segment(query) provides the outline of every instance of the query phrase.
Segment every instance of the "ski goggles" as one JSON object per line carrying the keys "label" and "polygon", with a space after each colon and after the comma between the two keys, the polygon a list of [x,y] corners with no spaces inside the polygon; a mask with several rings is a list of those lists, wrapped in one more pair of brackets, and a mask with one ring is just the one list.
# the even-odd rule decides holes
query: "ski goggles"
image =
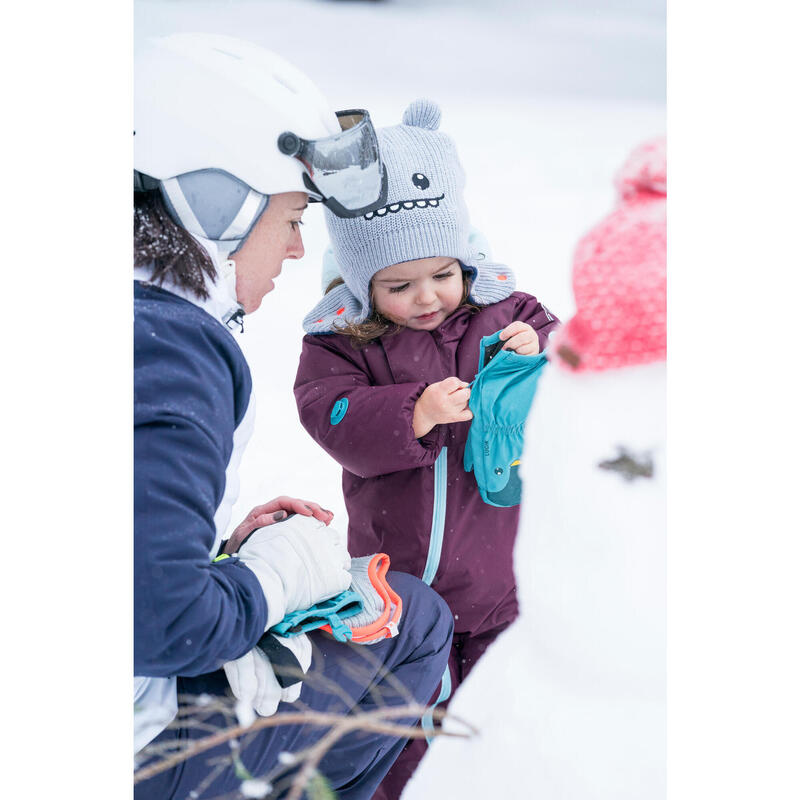
{"label": "ski goggles", "polygon": [[289,131],[278,136],[277,145],[280,152],[297,159],[305,168],[303,179],[312,199],[321,201],[338,217],[356,217],[385,205],[388,192],[388,179],[380,157],[377,136],[367,110],[347,110],[335,112],[342,130],[338,134],[309,141]]}

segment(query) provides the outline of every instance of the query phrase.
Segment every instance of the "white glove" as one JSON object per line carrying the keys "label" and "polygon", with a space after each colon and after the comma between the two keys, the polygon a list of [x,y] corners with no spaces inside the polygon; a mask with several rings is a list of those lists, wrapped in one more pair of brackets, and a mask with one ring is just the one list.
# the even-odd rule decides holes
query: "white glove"
{"label": "white glove", "polygon": [[[279,702],[294,702],[298,699],[302,686],[302,679],[285,688],[281,687],[269,659],[258,645],[240,658],[224,664],[223,668],[234,696],[247,706],[253,708],[260,716],[270,716],[276,712]],[[305,633],[290,638],[273,636],[274,639],[293,653],[304,672],[308,671],[311,661],[311,644]]]}
{"label": "white glove", "polygon": [[269,716],[274,714],[280,701],[282,690],[275,676],[269,661],[260,649],[255,647],[240,658],[224,664],[223,668],[234,696],[262,716]]}
{"label": "white glove", "polygon": [[[274,639],[292,652],[297,659],[304,673],[310,668],[312,657],[312,650],[311,643],[306,634],[301,634],[290,637],[283,637],[272,634]],[[281,696],[281,701],[292,703],[298,699],[302,688],[302,679],[282,689]]]}
{"label": "white glove", "polygon": [[293,515],[286,520],[254,531],[238,549],[238,556],[257,576],[268,604],[268,617],[265,630],[277,624],[287,613],[300,609],[305,609],[348,589],[352,580],[349,572],[350,560],[344,535],[335,529],[312,517]]}

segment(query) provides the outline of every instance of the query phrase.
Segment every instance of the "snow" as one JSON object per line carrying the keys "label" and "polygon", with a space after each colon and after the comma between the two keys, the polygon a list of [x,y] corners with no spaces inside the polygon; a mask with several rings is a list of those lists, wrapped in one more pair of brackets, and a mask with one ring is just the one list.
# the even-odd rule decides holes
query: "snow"
{"label": "snow", "polygon": [[247,779],[240,784],[239,791],[244,798],[252,798],[256,799],[266,797],[272,790],[272,785],[267,781],[256,779]]}
{"label": "snow", "polygon": [[[421,95],[437,100],[442,109],[441,129],[453,136],[467,174],[466,198],[473,222],[489,239],[494,257],[516,270],[519,288],[536,295],[563,318],[573,311],[568,274],[573,247],[579,236],[608,210],[614,197],[610,178],[636,143],[665,131],[664,86],[665,47],[663,2],[612,3],[602,16],[590,2],[500,3],[395,2],[377,3],[314,2],[310,0],[251,2],[136,1],[135,6],[136,45],[145,37],[183,30],[213,31],[249,38],[275,50],[302,68],[321,88],[334,108],[366,107],[378,126],[398,123],[407,104]],[[347,527],[338,466],[317,447],[299,424],[291,391],[302,337],[301,320],[318,299],[322,256],[328,241],[321,212],[312,206],[304,216],[305,259],[286,262],[275,291],[266,297],[260,310],[245,319],[245,334],[237,337],[251,365],[257,399],[256,429],[241,466],[241,493],[231,518],[235,524],[255,505],[284,493],[315,500],[336,513],[336,526]]]}

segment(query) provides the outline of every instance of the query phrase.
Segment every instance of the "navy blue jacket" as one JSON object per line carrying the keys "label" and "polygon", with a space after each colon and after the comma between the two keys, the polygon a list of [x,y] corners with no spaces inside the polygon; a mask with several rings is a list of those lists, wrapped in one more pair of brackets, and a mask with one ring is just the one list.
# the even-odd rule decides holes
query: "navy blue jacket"
{"label": "navy blue jacket", "polygon": [[191,676],[210,672],[251,650],[265,629],[267,617],[266,601],[256,576],[236,558],[212,563],[213,550],[218,540],[214,517],[225,493],[226,471],[233,449],[233,436],[250,403],[251,377],[244,356],[232,336],[218,320],[196,305],[169,292],[135,282],[134,299],[134,674],[145,676]]}

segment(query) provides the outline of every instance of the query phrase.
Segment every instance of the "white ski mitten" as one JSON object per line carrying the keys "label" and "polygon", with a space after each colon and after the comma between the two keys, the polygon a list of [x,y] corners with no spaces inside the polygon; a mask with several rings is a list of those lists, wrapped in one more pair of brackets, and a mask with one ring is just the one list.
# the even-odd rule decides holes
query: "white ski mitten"
{"label": "white ski mitten", "polygon": [[238,659],[224,664],[224,670],[233,694],[236,698],[255,710],[260,716],[270,716],[276,712],[279,702],[294,702],[298,699],[302,686],[302,679],[298,677],[298,672],[307,673],[311,662],[311,643],[303,633],[290,639],[266,633],[257,646]]}
{"label": "white ski mitten", "polygon": [[[291,637],[285,637],[269,634],[276,642],[292,652],[304,674],[310,669],[312,655],[311,643],[306,634]],[[274,666],[279,682],[283,688],[281,694],[281,701],[292,703],[298,699],[302,688],[302,679],[298,678],[296,669],[281,670],[276,663]],[[260,641],[259,646],[264,646]],[[294,683],[290,682],[295,679]]]}
{"label": "white ski mitten", "polygon": [[231,689],[236,698],[255,710],[260,716],[269,716],[275,713],[281,696],[282,691],[268,659],[259,648],[255,647],[236,660],[225,663],[223,667]]}
{"label": "white ski mitten", "polygon": [[249,535],[239,547],[237,556],[256,574],[268,604],[268,617],[265,630],[276,624],[289,612],[310,607],[349,588],[351,578],[349,573],[350,557],[346,547],[345,536],[335,529],[312,517],[293,515],[284,521],[258,529]]}

